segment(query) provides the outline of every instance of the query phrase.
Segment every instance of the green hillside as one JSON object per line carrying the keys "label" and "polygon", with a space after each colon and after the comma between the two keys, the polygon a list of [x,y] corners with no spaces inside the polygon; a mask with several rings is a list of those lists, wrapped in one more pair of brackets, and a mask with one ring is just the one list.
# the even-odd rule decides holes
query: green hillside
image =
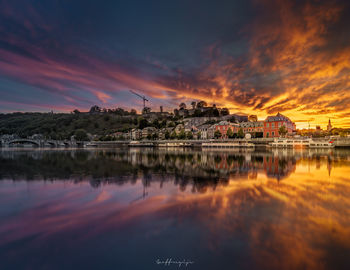
{"label": "green hillside", "polygon": [[54,113],[13,113],[9,114],[0,114],[0,135],[7,134],[16,134],[23,138],[35,134],[42,134],[53,139],[69,139],[78,130],[84,130],[90,134],[105,135],[120,131],[123,132],[137,126],[140,116],[134,115],[118,115],[111,113]]}

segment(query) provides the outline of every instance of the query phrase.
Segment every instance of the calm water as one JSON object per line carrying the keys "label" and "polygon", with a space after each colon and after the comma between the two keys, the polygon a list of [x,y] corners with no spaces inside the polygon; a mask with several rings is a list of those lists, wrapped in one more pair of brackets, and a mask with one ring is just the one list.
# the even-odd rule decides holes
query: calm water
{"label": "calm water", "polygon": [[237,152],[227,151],[215,152],[142,149],[120,149],[116,150],[47,151],[31,150],[12,151],[0,150],[0,269],[179,269],[179,264],[166,265],[158,263],[167,259],[190,262],[187,266],[181,265],[181,269],[350,269],[350,150]]}

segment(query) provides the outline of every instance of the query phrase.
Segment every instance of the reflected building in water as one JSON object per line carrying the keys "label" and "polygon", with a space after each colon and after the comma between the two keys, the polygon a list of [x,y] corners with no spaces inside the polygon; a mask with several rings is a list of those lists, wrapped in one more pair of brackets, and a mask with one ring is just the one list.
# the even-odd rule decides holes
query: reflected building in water
{"label": "reflected building in water", "polygon": [[269,151],[196,151],[189,149],[147,149],[105,149],[66,151],[0,151],[0,179],[6,179],[47,180],[68,179],[76,182],[89,181],[93,187],[98,187],[102,184],[122,184],[128,182],[136,183],[139,179],[146,186],[154,182],[174,181],[183,190],[188,185],[192,185],[193,191],[204,191],[208,187],[215,189],[217,185],[227,185],[230,180],[241,179],[249,179],[253,180],[263,175],[268,179],[283,180],[296,170],[297,163],[304,164],[318,170],[321,166],[326,165],[330,174],[335,162],[349,163],[347,152],[330,150],[320,151],[299,151],[284,149]]}

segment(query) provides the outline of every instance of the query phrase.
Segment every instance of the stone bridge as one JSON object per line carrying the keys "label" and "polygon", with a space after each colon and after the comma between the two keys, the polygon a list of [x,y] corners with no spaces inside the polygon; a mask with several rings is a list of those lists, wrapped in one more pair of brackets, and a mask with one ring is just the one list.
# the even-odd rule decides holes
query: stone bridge
{"label": "stone bridge", "polygon": [[29,145],[35,147],[74,147],[83,146],[87,143],[86,142],[74,141],[68,141],[48,140],[43,140],[23,139],[13,139],[15,140],[5,141],[1,141],[1,146],[4,147],[12,147]]}

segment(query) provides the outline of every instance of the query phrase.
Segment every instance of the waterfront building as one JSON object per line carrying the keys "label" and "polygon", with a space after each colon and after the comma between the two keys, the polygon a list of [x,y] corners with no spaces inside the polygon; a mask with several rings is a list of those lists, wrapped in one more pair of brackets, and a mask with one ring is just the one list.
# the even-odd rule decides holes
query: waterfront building
{"label": "waterfront building", "polygon": [[146,128],[142,129],[142,138],[148,138],[146,137],[151,136],[158,131],[157,130],[155,127],[144,127]]}
{"label": "waterfront building", "polygon": [[252,137],[261,137],[263,136],[264,128],[264,121],[256,121],[252,122],[241,122],[239,125],[241,129],[242,127],[244,134],[248,133],[252,135],[254,136]]}
{"label": "waterfront building", "polygon": [[134,140],[140,140],[142,137],[142,131],[141,129],[137,129],[135,128],[131,130],[131,139]]}
{"label": "waterfront building", "polygon": [[232,123],[227,121],[222,121],[217,124],[213,125],[215,126],[215,130],[214,132],[218,130],[222,134],[221,138],[224,139],[228,138],[227,133],[228,130],[231,129],[233,133],[237,133],[240,127],[239,124]]}
{"label": "waterfront building", "polygon": [[296,126],[294,122],[293,122],[287,117],[279,113],[275,116],[269,116],[265,119],[264,124],[264,132],[263,136],[266,138],[274,137],[278,137],[280,136],[279,132],[279,128],[284,125],[286,128],[288,136],[289,135],[293,134],[296,130]]}
{"label": "waterfront building", "polygon": [[207,130],[207,139],[213,139],[214,137],[215,132],[216,128],[216,127],[217,126],[214,125],[210,126]]}
{"label": "waterfront building", "polygon": [[199,125],[198,129],[200,133],[201,136],[200,139],[209,139],[208,133],[208,129],[212,126],[209,124],[205,124],[200,126]]}

